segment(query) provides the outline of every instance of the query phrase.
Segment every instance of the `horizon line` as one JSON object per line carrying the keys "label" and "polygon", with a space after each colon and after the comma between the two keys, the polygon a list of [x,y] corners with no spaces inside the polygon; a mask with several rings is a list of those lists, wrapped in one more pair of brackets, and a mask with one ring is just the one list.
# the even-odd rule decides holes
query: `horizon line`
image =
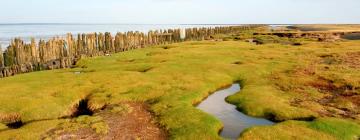
{"label": "horizon line", "polygon": [[356,25],[360,24],[360,23],[246,23],[248,24],[240,23],[196,23],[95,23],[69,22],[60,23],[52,22],[46,23],[48,22],[38,22],[40,23],[32,22],[26,22],[22,23],[18,22],[20,23],[0,23],[0,25]]}

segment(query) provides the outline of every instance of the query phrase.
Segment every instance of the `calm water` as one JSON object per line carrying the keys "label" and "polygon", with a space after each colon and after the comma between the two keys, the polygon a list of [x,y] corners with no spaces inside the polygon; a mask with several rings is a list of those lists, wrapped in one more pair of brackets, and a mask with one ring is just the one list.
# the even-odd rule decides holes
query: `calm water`
{"label": "calm water", "polygon": [[225,138],[230,139],[237,139],[242,131],[243,131],[247,128],[254,126],[263,125],[271,125],[275,123],[265,119],[251,117],[244,114],[238,111],[237,111],[235,106],[227,103],[225,100],[226,97],[234,94],[240,91],[240,85],[238,84],[233,84],[231,87],[215,92],[200,104],[196,107],[206,112],[215,116],[219,119],[221,120],[224,125],[224,129],[222,131],[220,135]]}
{"label": "calm water", "polygon": [[343,35],[342,37],[343,39],[354,40],[360,40],[360,33],[351,33],[349,34]]}
{"label": "calm water", "polygon": [[11,39],[15,37],[19,37],[26,41],[29,41],[31,37],[35,37],[37,39],[47,39],[56,36],[63,36],[69,33],[75,34],[80,33],[103,32],[110,32],[114,34],[118,32],[135,31],[148,32],[149,30],[164,29],[182,28],[197,27],[206,27],[225,26],[229,25],[151,25],[129,24],[0,24],[0,44],[3,48],[8,45]]}

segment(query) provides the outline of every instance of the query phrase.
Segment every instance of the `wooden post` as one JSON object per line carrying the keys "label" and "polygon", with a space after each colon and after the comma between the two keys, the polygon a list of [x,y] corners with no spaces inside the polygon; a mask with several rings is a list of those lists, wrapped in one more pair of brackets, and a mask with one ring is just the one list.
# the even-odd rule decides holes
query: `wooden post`
{"label": "wooden post", "polygon": [[13,59],[15,58],[14,55],[14,50],[11,44],[5,51],[4,56],[4,64],[7,68],[7,66],[11,66],[14,65],[15,61],[14,63],[15,60]]}
{"label": "wooden post", "polygon": [[87,49],[86,54],[88,56],[93,56],[97,54],[96,45],[96,41],[95,37],[96,37],[95,33],[89,33],[91,34],[86,34],[86,42],[85,40],[86,47],[86,51]]}
{"label": "wooden post", "polygon": [[35,38],[31,38],[31,43],[30,48],[31,46],[30,52],[31,56],[31,60],[30,60],[32,64],[34,64],[38,62],[38,56],[39,58],[38,53],[38,51],[36,45]]}
{"label": "wooden post", "polygon": [[44,40],[40,40],[39,43],[39,55],[40,63],[45,63],[45,51],[44,53],[46,44]]}
{"label": "wooden post", "polygon": [[152,36],[153,32],[150,30],[147,34],[147,39],[148,45],[152,45],[153,44],[152,40]]}
{"label": "wooden post", "polygon": [[117,33],[115,37],[114,45],[115,49],[116,54],[117,52],[121,52],[124,51],[124,37],[122,33]]}
{"label": "wooden post", "polygon": [[125,34],[123,33],[119,33],[119,47],[120,51],[125,51],[125,44],[124,40],[125,38]]}
{"label": "wooden post", "polygon": [[66,43],[67,53],[69,57],[74,57],[76,54],[76,44],[71,33],[68,33],[66,39]]}
{"label": "wooden post", "polygon": [[105,53],[109,53],[112,52],[112,38],[110,33],[108,32],[106,32],[105,35]]}
{"label": "wooden post", "polygon": [[104,37],[103,33],[99,33],[98,38],[97,36],[97,41],[99,49],[100,52],[105,53],[104,44]]}
{"label": "wooden post", "polygon": [[[4,60],[3,53],[1,45],[0,46],[0,71],[3,67],[4,69]],[[1,70],[0,73],[1,75]]]}

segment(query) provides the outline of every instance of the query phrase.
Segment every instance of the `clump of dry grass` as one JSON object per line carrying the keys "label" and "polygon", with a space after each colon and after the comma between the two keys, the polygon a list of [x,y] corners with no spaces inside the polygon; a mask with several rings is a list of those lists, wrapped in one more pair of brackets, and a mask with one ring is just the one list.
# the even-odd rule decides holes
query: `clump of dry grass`
{"label": "clump of dry grass", "polygon": [[21,115],[18,113],[1,113],[0,116],[0,122],[6,124],[10,124],[14,123],[21,122]]}

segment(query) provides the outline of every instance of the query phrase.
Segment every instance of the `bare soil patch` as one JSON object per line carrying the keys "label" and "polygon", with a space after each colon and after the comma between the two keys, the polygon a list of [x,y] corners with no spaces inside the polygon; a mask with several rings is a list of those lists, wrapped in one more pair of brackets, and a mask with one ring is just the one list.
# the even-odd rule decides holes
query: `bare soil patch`
{"label": "bare soil patch", "polygon": [[[281,90],[292,93],[296,93],[296,98],[292,99],[291,104],[293,106],[306,108],[318,113],[321,116],[344,118],[360,120],[360,94],[358,85],[353,80],[357,80],[355,79],[349,80],[348,78],[335,75],[339,73],[334,73],[334,75],[328,75],[326,71],[333,71],[337,72],[336,68],[356,69],[360,68],[360,52],[348,52],[339,54],[335,53],[319,55],[317,59],[313,60],[308,66],[303,67],[299,67],[293,70],[286,71],[284,76],[278,76],[274,75],[275,78],[281,78],[289,82],[275,82],[275,85]],[[312,91],[317,90],[316,95]]]}
{"label": "bare soil patch", "polygon": [[109,131],[107,137],[106,135],[105,139],[112,140],[110,139],[127,140],[137,139],[146,140],[165,140],[167,135],[166,136],[166,132],[159,127],[151,114],[148,110],[148,106],[144,104],[136,103],[127,103],[131,109],[131,112],[125,115],[121,116],[117,115],[113,115],[112,113],[108,113],[100,114],[100,116],[104,118],[105,122],[107,123],[109,127]]}
{"label": "bare soil patch", "polygon": [[78,129],[74,131],[62,131],[58,129],[55,129],[48,132],[51,138],[59,140],[77,139],[88,140],[97,140],[101,139],[108,140],[139,140],[137,139],[146,140],[165,140],[167,137],[167,133],[161,128],[157,125],[155,120],[151,113],[148,110],[148,105],[141,103],[124,103],[130,111],[126,112],[127,113],[115,111],[117,106],[108,107],[104,110],[100,112],[94,114],[93,116],[97,116],[101,117],[103,122],[107,125],[108,129],[106,134],[97,133],[93,128],[87,127],[83,127]]}
{"label": "bare soil patch", "polygon": [[347,65],[352,68],[360,68],[360,52],[348,52],[350,53],[346,53],[346,55],[342,57],[342,61]]}

